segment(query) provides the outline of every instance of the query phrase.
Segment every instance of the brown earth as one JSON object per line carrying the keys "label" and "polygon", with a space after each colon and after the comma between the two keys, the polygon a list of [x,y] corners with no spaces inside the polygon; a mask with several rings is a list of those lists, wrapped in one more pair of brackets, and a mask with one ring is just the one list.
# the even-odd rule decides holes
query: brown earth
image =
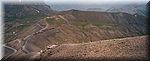
{"label": "brown earth", "polygon": [[[146,33],[146,21],[144,17],[140,16],[138,18],[132,15],[125,13],[116,13],[96,12],[89,12],[69,10],[71,11],[61,12],[55,15],[42,19],[21,31],[16,36],[16,40],[6,43],[6,45],[13,48],[17,50],[13,56],[9,53],[11,56],[5,59],[7,60],[5,61],[22,59],[26,61],[37,59],[36,60],[36,61],[40,60],[40,61],[63,59],[97,59],[114,58],[130,58],[134,59],[134,58],[138,59],[147,58],[146,53],[146,36],[142,36],[147,34]],[[140,19],[144,19],[142,23]],[[46,47],[51,46],[48,48]]]}
{"label": "brown earth", "polygon": [[53,60],[51,61],[60,60],[78,60],[76,61],[83,60],[110,60],[119,59],[117,60],[121,59],[132,60],[136,59],[140,60],[144,59],[148,59],[147,54],[147,44],[146,46],[147,40],[147,36],[138,36],[136,37],[130,37],[118,39],[103,40],[99,41],[85,43],[71,44],[66,44],[58,45],[52,48],[46,48],[38,52],[32,52],[27,54],[19,53],[19,52],[12,56],[13,58],[10,57],[10,61],[11,59],[12,61],[16,59],[16,60],[21,59],[19,60],[23,59],[23,61],[29,61],[36,60],[36,59],[40,61],[46,61]]}

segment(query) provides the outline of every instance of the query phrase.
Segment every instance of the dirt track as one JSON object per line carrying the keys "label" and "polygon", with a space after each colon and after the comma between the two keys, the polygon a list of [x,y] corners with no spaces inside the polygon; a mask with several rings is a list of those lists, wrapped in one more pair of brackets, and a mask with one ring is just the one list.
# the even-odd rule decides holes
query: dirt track
{"label": "dirt track", "polygon": [[[21,47],[21,50],[18,50],[17,54],[12,56],[15,57],[21,57],[23,56],[23,58],[33,59],[40,58],[41,61],[53,60],[58,59],[85,59],[92,58],[96,59],[111,58],[132,58],[132,59],[136,58],[138,59],[147,58],[146,55],[147,54],[146,49],[146,36],[137,36],[138,34],[140,35],[143,33],[139,33],[138,29],[135,28],[137,27],[132,26],[134,28],[129,28],[130,26],[126,26],[128,25],[123,22],[123,26],[122,23],[120,26],[122,27],[118,28],[118,29],[112,26],[113,29],[111,29],[111,26],[107,24],[106,25],[100,27],[105,27],[109,29],[101,28],[100,28],[97,26],[92,24],[88,24],[82,27],[83,26],[77,26],[73,24],[71,24],[75,21],[83,19],[83,20],[88,19],[90,19],[84,15],[82,15],[86,17],[83,18],[78,16],[73,16],[78,18],[75,20],[70,17],[71,18],[66,18],[72,15],[58,15],[54,16],[59,20],[45,19],[40,21],[27,29],[27,31],[25,31],[19,36],[24,39],[20,42],[24,42],[23,43],[20,47]],[[113,18],[112,22],[113,21],[118,20],[123,17],[118,15],[117,16],[121,18]],[[54,21],[53,25],[52,23],[45,22],[45,20],[52,21]],[[104,16],[109,14],[103,13],[102,13],[98,15]],[[50,45],[50,49],[45,49],[45,48]],[[128,22],[126,18],[124,18],[125,23]],[[97,20],[94,15],[92,19],[93,19]],[[43,22],[44,23],[44,27],[40,24]],[[99,19],[98,22],[100,21],[101,23],[101,18],[97,18]],[[128,16],[124,14],[125,16],[130,17],[130,15]],[[57,47],[54,47],[52,46],[57,45]],[[18,56],[19,54],[22,55],[22,56]],[[138,25],[136,24],[131,24],[134,25]],[[101,14],[105,14],[105,15],[101,15]],[[133,36],[135,37],[131,37],[131,35]],[[107,19],[102,18],[105,20]],[[107,20],[110,21],[111,19]],[[65,23],[62,22],[65,21]],[[69,25],[67,24],[68,22],[69,24]],[[76,24],[78,23],[77,21]],[[114,39],[111,38],[116,38]],[[26,52],[25,54],[23,53]],[[110,30],[109,28],[110,26]],[[132,33],[133,31],[133,35]],[[44,49],[44,53],[43,51]]]}

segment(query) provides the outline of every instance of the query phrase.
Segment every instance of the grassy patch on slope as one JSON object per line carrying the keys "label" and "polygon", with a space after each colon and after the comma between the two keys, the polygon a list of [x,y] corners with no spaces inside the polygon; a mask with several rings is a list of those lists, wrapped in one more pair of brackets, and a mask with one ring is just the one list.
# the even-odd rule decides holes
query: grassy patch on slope
{"label": "grassy patch on slope", "polygon": [[73,25],[80,26],[84,26],[90,24],[100,27],[104,25],[108,25],[112,24],[112,23],[106,20],[107,21],[99,21],[93,20],[95,21],[77,21],[72,23]]}

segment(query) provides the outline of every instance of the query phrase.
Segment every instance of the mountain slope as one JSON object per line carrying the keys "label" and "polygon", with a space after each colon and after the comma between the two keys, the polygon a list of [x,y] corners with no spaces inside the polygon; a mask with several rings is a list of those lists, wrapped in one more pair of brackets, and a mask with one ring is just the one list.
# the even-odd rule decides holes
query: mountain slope
{"label": "mountain slope", "polygon": [[4,18],[5,22],[4,20],[5,24],[5,42],[8,42],[15,39],[13,38],[16,38],[16,35],[21,31],[27,27],[28,27],[36,22],[37,22],[37,20],[52,14],[53,12],[53,11],[50,6],[47,5],[43,3],[36,3],[32,4],[20,4],[22,5],[14,4],[5,4],[4,7],[5,11],[4,9],[5,14]]}
{"label": "mountain slope", "polygon": [[50,6],[47,5],[43,3],[37,3],[33,4],[24,4],[20,5],[14,4],[6,4],[4,5],[5,13],[6,11],[5,17],[18,17],[16,18],[27,16],[32,16],[45,15],[49,15],[49,13],[53,11]]}
{"label": "mountain slope", "polygon": [[[25,29],[18,34],[16,39],[22,40],[22,43],[26,43],[26,46],[30,52],[34,51],[38,51],[41,49],[42,49],[48,45],[55,44],[59,44],[80,43],[91,42],[95,41],[111,39],[118,38],[132,37],[137,36],[146,35],[146,21],[143,16],[136,17],[132,15],[125,13],[115,13],[97,12],[86,12],[73,10],[70,11],[62,12],[56,15],[49,17],[43,18],[45,19],[40,20],[36,23],[29,27]],[[12,43],[16,42],[15,41],[11,41],[13,42],[7,43],[13,45]],[[141,21],[142,20],[144,21]],[[29,47],[31,48],[28,48]]]}
{"label": "mountain slope", "polygon": [[[99,56],[102,52],[100,49],[100,52],[94,57],[122,57],[120,56],[127,57],[137,58],[141,59],[141,57],[145,57],[145,41],[146,37],[138,37],[141,36],[146,35],[146,18],[143,16],[138,15],[136,16],[126,13],[118,12],[120,13],[100,12],[84,11],[74,10],[70,10],[68,11],[58,12],[58,13],[52,16],[48,16],[38,20],[37,22],[19,32],[14,39],[14,40],[6,44],[7,48],[8,46],[10,47],[17,51],[18,52],[11,53],[9,52],[7,57],[4,57],[7,61],[20,58],[25,59],[23,60],[30,59],[39,59],[41,55],[39,54],[43,53],[43,50],[48,49],[56,48],[60,46],[60,47],[61,48],[56,51],[47,51],[41,58],[42,61],[55,58],[65,59],[68,58],[68,57],[74,59],[79,57],[84,58],[82,55],[83,54],[76,55],[71,54],[73,53],[72,52],[76,53],[81,52],[85,52],[83,55],[87,55],[85,58],[92,57],[96,53],[91,52],[91,53],[86,52],[86,51],[97,49],[99,48],[104,49],[109,49],[111,50]],[[116,53],[111,53],[110,51],[116,52],[112,49],[114,48],[118,49]],[[91,43],[93,43],[92,45],[96,45],[99,47],[96,47],[88,48],[92,46],[91,45]],[[123,48],[122,46],[128,46],[129,42],[129,47],[131,47],[131,51],[128,47]],[[49,55],[54,55],[48,52],[56,53],[54,57]],[[72,56],[68,56],[68,54],[74,55]],[[116,40],[119,40],[116,42],[112,42]],[[123,51],[122,54],[118,52]],[[103,48],[101,46],[107,46]],[[86,49],[82,51],[82,48]],[[130,38],[128,40],[128,37],[132,37]],[[110,39],[109,43],[107,41]],[[125,42],[120,42],[122,41],[127,41]],[[118,53],[121,55],[116,55]],[[107,55],[108,56],[103,56],[103,55]],[[113,46],[112,47],[112,48],[109,47]],[[12,54],[16,53],[15,54],[15,55]],[[127,43],[127,44],[123,44],[126,43]],[[73,50],[76,49],[78,50]],[[133,53],[135,54],[130,54]]]}
{"label": "mountain slope", "polygon": [[148,36],[138,36],[136,37],[131,37],[116,39],[104,40],[93,42],[86,43],[72,44],[53,45],[48,45],[51,47],[44,47],[46,48],[42,50],[37,52],[33,52],[26,54],[19,52],[18,52],[10,57],[5,61],[9,61],[9,60],[13,61],[17,60],[24,61],[47,61],[52,60],[52,61],[69,60],[78,60],[76,61],[83,60],[105,60],[103,61],[112,60],[116,60],[114,59],[121,60],[119,59],[126,60],[133,60],[137,59],[139,60],[148,59],[147,54],[146,56],[147,52],[146,46],[147,48],[146,41],[147,43],[146,37]]}
{"label": "mountain slope", "polygon": [[146,4],[128,4],[130,5],[125,5],[116,7],[112,7],[106,10],[106,12],[122,12],[132,14],[132,15],[137,14],[143,16],[145,16],[146,18],[147,14],[146,15],[147,11]]}

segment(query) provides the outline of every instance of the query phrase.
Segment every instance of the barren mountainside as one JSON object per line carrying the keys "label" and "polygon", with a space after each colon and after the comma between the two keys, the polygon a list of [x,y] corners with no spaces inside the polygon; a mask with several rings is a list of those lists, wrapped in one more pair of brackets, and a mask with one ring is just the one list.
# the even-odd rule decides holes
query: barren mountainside
{"label": "barren mountainside", "polygon": [[[146,46],[147,40],[147,36],[137,36],[135,37],[130,37],[118,39],[100,40],[95,42],[81,43],[75,44],[73,43],[69,44],[53,45],[49,45],[43,49],[37,52],[24,53],[24,51],[19,49],[16,53],[7,58],[5,61],[17,61],[15,60],[24,61],[50,61],[48,60],[57,61],[67,60],[72,61],[76,60],[79,61],[85,61],[92,60],[90,61],[101,60],[108,61],[113,60],[117,61],[121,59],[124,60],[139,60],[148,59],[147,54],[147,44]],[[4,60],[6,58],[5,56]]]}
{"label": "barren mountainside", "polygon": [[[55,44],[60,44],[77,43],[81,43],[97,41],[102,40],[112,39],[119,38],[132,37],[137,36],[146,35],[146,24],[144,22],[144,17],[136,17],[132,15],[125,13],[115,13],[97,12],[91,12],[73,11],[66,11],[68,12],[63,12],[59,14],[39,20],[38,22],[27,28],[18,34],[16,39],[22,40],[20,41],[24,43],[27,41],[28,41],[26,44],[31,47],[27,49],[31,50],[30,51],[38,51],[41,49],[42,49],[48,45]],[[143,22],[139,22],[142,20],[136,18],[140,18],[143,19]],[[9,43],[16,42],[14,41],[13,41]],[[36,49],[37,47],[37,50]]]}
{"label": "barren mountainside", "polygon": [[[43,17],[37,16],[34,18],[35,19],[26,17],[22,19],[18,19],[11,22],[10,21],[6,21],[6,29],[4,30],[7,30],[5,36],[7,36],[7,43],[5,43],[3,47],[5,48],[5,54],[3,60],[6,61],[17,61],[15,60],[24,61],[40,61],[57,60],[69,59],[73,60],[80,59],[86,60],[90,59],[94,59],[98,60],[112,58],[131,58],[131,60],[135,58],[141,59],[146,58],[147,60],[146,51],[147,36],[146,25],[147,27],[146,17],[137,14],[133,15],[127,13],[119,12],[115,13],[111,12],[106,12],[86,11],[74,10],[74,9],[66,11],[61,11],[51,15],[46,15],[44,14],[50,14],[51,10],[49,6],[41,6],[35,5],[31,6],[25,5],[21,5],[22,7],[18,6],[13,10],[17,10],[18,7],[19,9],[18,10],[24,10],[20,12],[15,14],[16,16],[21,15],[21,17],[25,15],[29,16],[31,13],[33,16],[38,14],[39,13],[43,13],[39,15],[45,15]],[[12,12],[7,11],[10,15]],[[7,15],[11,17],[13,16],[9,15]],[[28,12],[30,13],[25,13]],[[7,27],[10,26],[12,27]]]}
{"label": "barren mountainside", "polygon": [[32,4],[27,4],[29,5],[24,4],[20,5],[14,4],[5,4],[4,6],[5,12],[5,16],[8,17],[18,17],[31,16],[44,15],[49,15],[49,14],[52,10],[50,6],[49,6],[44,3],[36,3]]}
{"label": "barren mountainside", "polygon": [[22,5],[16,4],[4,4],[4,10],[5,8],[4,12],[5,14],[4,18],[5,22],[4,20],[5,24],[5,42],[7,42],[11,41],[15,39],[17,34],[21,31],[27,27],[28,27],[33,24],[35,23],[40,19],[47,16],[52,14],[54,12],[51,8],[51,7],[43,3],[35,3],[33,4],[27,4],[29,5],[25,4],[20,4]]}

